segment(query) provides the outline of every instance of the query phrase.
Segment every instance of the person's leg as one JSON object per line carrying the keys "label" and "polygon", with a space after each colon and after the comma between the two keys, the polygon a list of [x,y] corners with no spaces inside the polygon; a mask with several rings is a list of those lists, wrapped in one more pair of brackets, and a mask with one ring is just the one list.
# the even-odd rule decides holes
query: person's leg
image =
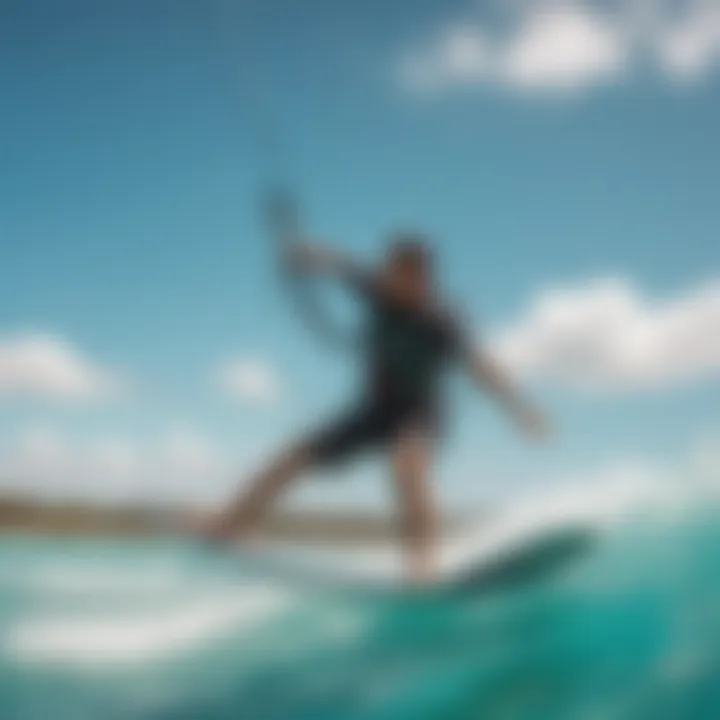
{"label": "person's leg", "polygon": [[435,504],[431,494],[430,475],[434,452],[434,444],[427,433],[410,430],[401,434],[395,442],[392,454],[392,466],[398,503],[399,522],[402,539],[405,546],[407,569],[410,580],[414,582],[425,582],[431,579],[435,570],[434,564],[437,538],[437,524]]}
{"label": "person's leg", "polygon": [[239,496],[230,506],[211,522],[208,535],[216,539],[230,539],[241,538],[251,532],[262,517],[283,491],[298,477],[313,465],[314,455],[306,444],[301,444],[276,457],[249,481],[247,491]]}
{"label": "person's leg", "polygon": [[355,452],[366,442],[370,427],[365,412],[353,411],[347,415],[335,420],[274,459],[248,482],[248,489],[243,493],[223,512],[210,523],[208,536],[218,539],[242,538],[251,532],[263,516],[283,492],[304,473],[323,465],[340,461]]}

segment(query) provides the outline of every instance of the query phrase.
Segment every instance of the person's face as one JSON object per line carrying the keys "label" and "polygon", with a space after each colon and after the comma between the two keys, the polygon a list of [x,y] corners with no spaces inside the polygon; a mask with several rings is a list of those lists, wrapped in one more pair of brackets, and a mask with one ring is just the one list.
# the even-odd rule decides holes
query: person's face
{"label": "person's face", "polygon": [[427,269],[420,264],[400,255],[395,255],[391,253],[388,257],[385,266],[385,276],[389,291],[397,300],[403,303],[416,303],[426,298],[430,289],[430,281]]}

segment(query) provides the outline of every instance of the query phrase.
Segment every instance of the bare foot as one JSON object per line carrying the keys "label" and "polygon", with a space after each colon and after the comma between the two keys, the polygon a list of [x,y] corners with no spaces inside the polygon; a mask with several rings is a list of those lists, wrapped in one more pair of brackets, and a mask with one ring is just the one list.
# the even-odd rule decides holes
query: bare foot
{"label": "bare foot", "polygon": [[196,519],[193,527],[191,531],[201,539],[212,544],[221,544],[229,542],[234,539],[234,530],[233,525],[229,520],[226,515],[219,513],[213,513]]}
{"label": "bare foot", "polygon": [[427,557],[415,557],[408,561],[406,576],[406,582],[412,587],[420,588],[432,585],[437,576],[432,562]]}

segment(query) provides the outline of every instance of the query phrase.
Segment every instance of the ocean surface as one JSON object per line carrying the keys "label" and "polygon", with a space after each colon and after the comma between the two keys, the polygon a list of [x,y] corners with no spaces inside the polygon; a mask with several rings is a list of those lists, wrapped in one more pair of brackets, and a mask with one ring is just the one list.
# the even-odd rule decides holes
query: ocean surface
{"label": "ocean surface", "polygon": [[228,719],[354,720],[411,718],[533,720],[717,720],[720,716],[720,513],[702,503],[680,513],[629,513],[616,520],[592,549],[551,573],[462,595],[371,596],[300,586],[247,573],[237,557],[198,552],[189,543],[171,539],[152,541],[58,539],[16,535],[0,539],[0,716],[1,720]]}

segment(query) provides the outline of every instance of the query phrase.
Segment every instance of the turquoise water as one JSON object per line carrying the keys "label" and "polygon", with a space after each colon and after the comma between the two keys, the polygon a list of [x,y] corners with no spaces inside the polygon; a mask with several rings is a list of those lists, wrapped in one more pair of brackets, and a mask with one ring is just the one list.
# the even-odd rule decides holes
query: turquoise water
{"label": "turquoise water", "polygon": [[295,719],[441,718],[611,720],[716,720],[720,715],[720,525],[717,513],[697,513],[680,521],[628,521],[619,525],[592,551],[549,578],[460,598],[369,598],[252,581],[233,558],[202,555],[183,543],[63,540],[13,536],[0,541],[0,719],[17,720],[290,718]]}

